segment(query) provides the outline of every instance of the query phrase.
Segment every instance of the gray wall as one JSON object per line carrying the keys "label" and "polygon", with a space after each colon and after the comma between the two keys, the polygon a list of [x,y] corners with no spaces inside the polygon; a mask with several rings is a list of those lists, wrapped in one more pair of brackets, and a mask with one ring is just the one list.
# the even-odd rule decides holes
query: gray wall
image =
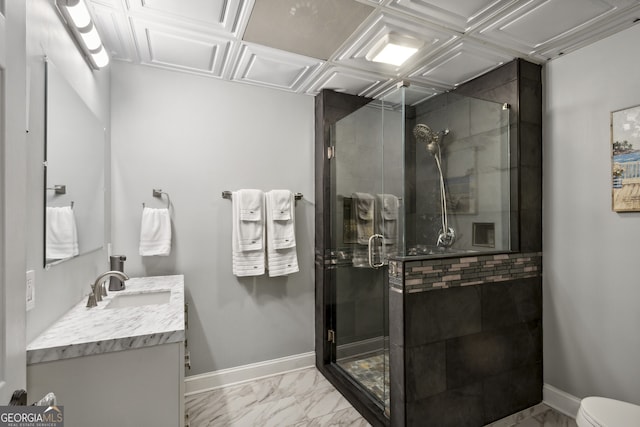
{"label": "gray wall", "polygon": [[[109,95],[110,85],[109,70],[93,71],[89,68],[67,32],[49,0],[31,0],[27,3],[27,59],[29,92],[29,132],[27,136],[27,166],[26,170],[27,196],[26,220],[27,224],[27,270],[34,270],[36,278],[35,288],[36,296],[35,308],[27,313],[27,342],[32,340],[79,301],[89,292],[88,286],[98,274],[107,268],[106,253],[100,250],[74,258],[45,270],[43,266],[43,173],[42,162],[44,158],[45,117],[44,86],[45,79],[43,56],[48,56],[60,72],[72,85],[105,126],[109,130],[110,114]],[[105,234],[109,232],[108,203],[105,210]],[[110,138],[107,131],[107,145]],[[105,169],[109,170],[108,163]]]}
{"label": "gray wall", "polygon": [[544,223],[543,245],[544,259],[544,375],[546,383],[579,397],[597,394],[640,404],[640,335],[637,330],[640,323],[637,237],[640,233],[640,213],[619,214],[611,211],[610,112],[640,104],[640,58],[637,54],[640,25],[551,62],[545,67],[544,158],[544,181],[543,185]]}
{"label": "gray wall", "polygon": [[[312,351],[314,347],[313,316],[314,293],[313,270],[314,217],[313,160],[313,97],[226,82],[198,76],[121,63],[112,65],[113,252],[127,256],[125,271],[135,276],[147,275],[184,274],[187,300],[190,304],[188,340],[192,358],[192,375]],[[300,272],[284,277],[235,278],[231,268],[231,201],[221,198],[221,191],[256,187],[265,190],[284,188],[305,194],[296,206],[296,231]],[[152,188],[160,188],[169,193],[172,203],[173,242],[171,255],[167,257],[139,257],[138,250],[142,201],[156,208],[166,202],[152,199]]]}

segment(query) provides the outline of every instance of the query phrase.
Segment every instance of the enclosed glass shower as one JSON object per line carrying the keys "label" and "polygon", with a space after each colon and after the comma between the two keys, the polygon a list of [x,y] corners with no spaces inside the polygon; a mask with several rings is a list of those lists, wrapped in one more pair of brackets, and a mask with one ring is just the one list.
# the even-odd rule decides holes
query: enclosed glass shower
{"label": "enclosed glass shower", "polygon": [[333,303],[326,320],[331,349],[330,363],[341,376],[389,417],[390,409],[389,345],[388,298],[388,260],[396,258],[442,257],[452,253],[509,250],[512,243],[511,175],[510,164],[511,149],[509,105],[448,93],[442,94],[423,101],[412,97],[404,86],[380,99],[374,100],[336,121],[330,128],[329,166],[330,218],[330,251],[329,298]]}

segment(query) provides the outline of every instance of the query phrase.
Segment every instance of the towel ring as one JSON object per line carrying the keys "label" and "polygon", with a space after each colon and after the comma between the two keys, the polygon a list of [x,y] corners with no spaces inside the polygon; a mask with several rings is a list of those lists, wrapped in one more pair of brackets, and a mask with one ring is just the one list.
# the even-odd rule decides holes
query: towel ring
{"label": "towel ring", "polygon": [[[166,192],[164,192],[160,189],[153,189],[152,192],[152,196],[157,198],[161,198],[163,194],[166,195],[167,201],[167,209],[171,209],[170,208],[171,203],[169,194]],[[144,209],[147,205],[143,202],[142,205]]]}

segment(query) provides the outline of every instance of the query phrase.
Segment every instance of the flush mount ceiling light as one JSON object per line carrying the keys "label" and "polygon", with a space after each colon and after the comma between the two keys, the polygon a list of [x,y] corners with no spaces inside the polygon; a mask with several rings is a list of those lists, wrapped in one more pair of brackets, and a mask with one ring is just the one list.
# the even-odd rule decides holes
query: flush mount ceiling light
{"label": "flush mount ceiling light", "polygon": [[77,45],[84,55],[87,61],[92,68],[97,70],[106,66],[109,62],[109,57],[103,45],[84,0],[56,0],[56,4],[57,8],[74,38]]}
{"label": "flush mount ceiling light", "polygon": [[384,63],[397,66],[401,66],[403,64],[422,47],[423,42],[415,39],[401,36],[394,34],[387,34],[376,43],[366,56],[367,61]]}

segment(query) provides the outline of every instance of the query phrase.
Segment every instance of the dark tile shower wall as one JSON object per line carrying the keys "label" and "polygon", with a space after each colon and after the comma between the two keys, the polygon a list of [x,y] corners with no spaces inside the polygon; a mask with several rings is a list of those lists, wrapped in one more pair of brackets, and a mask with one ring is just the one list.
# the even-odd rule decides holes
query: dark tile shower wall
{"label": "dark tile shower wall", "polygon": [[340,332],[337,337],[337,358],[348,356],[349,352],[342,351],[340,346],[357,344],[354,351],[358,351],[357,343],[374,338],[381,338],[387,335],[386,331],[384,307],[386,306],[385,290],[387,286],[387,280],[379,274],[375,274],[378,270],[366,269],[354,269],[344,268],[335,270],[336,280],[337,285],[335,294],[336,310],[336,330]]}
{"label": "dark tile shower wall", "polygon": [[403,257],[389,263],[389,308],[391,400],[391,426],[479,427],[539,403],[542,399],[542,304],[541,300],[542,230],[541,182],[542,172],[541,127],[541,67],[522,60],[516,60],[456,89],[461,95],[510,104],[511,208],[511,253],[486,255],[479,254],[418,260]]}
{"label": "dark tile shower wall", "polygon": [[[419,426],[423,425],[452,426],[481,426],[538,403],[542,400],[542,347],[540,253],[489,256],[448,259],[403,262],[398,260],[390,269],[397,272],[390,277],[391,385],[391,412],[394,425]],[[434,287],[433,271],[449,268],[454,272],[441,272],[452,279],[443,286]],[[476,276],[485,265],[490,276]],[[470,276],[470,280],[460,282],[459,277]],[[505,278],[513,270],[513,279]]]}
{"label": "dark tile shower wall", "polygon": [[[449,223],[456,232],[455,248],[473,248],[480,251],[508,250],[510,245],[509,220],[509,196],[508,189],[510,178],[508,147],[510,128],[510,110],[504,108],[504,102],[495,102],[459,95],[456,90],[429,99],[415,106],[416,119],[410,121],[407,117],[407,128],[412,129],[417,123],[426,124],[433,129],[450,131],[441,139],[442,155],[442,166],[450,198]],[[436,243],[442,227],[438,168],[432,154],[421,144],[411,144],[415,139],[412,134],[408,141],[415,151],[406,157],[406,170],[411,170],[417,191],[405,193],[405,198],[416,202],[406,207],[405,225],[412,233],[406,233],[407,247],[412,248]],[[475,247],[473,231],[477,222],[492,223],[492,241],[485,248],[480,240]],[[467,198],[462,197],[461,188],[467,185]]]}
{"label": "dark tile shower wall", "polygon": [[510,152],[512,169],[511,180],[511,223],[515,225],[516,233],[512,233],[511,247],[524,252],[534,252],[542,250],[542,90],[541,67],[521,59],[517,59],[493,71],[460,86],[455,92],[459,94],[495,102],[509,103],[511,107],[510,122],[511,129]]}

